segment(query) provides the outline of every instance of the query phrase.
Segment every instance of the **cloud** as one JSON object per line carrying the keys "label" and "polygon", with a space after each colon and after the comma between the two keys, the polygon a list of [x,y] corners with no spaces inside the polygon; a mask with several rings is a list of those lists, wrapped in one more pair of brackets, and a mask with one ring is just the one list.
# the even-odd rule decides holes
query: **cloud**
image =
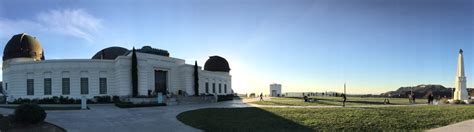
{"label": "cloud", "polygon": [[10,36],[13,34],[24,32],[36,32],[58,34],[70,36],[82,39],[89,41],[93,41],[94,37],[103,26],[101,25],[102,20],[88,13],[83,9],[64,9],[60,10],[51,10],[37,14],[33,19],[29,20],[15,20],[0,18],[0,29],[4,30],[0,34],[2,36]]}

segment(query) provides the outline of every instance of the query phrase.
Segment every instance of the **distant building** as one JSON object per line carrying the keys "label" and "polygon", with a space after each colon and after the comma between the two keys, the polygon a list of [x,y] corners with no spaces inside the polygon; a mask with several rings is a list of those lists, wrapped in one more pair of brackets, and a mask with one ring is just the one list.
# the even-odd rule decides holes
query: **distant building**
{"label": "distant building", "polygon": [[273,97],[277,97],[281,96],[281,92],[282,86],[281,84],[276,84],[277,83],[273,84],[270,84],[270,96]]}

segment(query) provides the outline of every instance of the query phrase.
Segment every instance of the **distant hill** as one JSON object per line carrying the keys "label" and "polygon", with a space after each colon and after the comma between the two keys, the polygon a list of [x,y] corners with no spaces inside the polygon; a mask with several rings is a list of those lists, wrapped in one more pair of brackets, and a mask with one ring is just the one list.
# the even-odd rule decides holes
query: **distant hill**
{"label": "distant hill", "polygon": [[[451,98],[452,96],[452,92],[453,88],[447,88],[441,85],[419,85],[417,86],[401,87],[395,91],[391,91],[384,93],[381,94],[384,96],[389,96],[394,97],[407,98],[412,89],[415,94],[416,98],[425,98],[430,94],[432,93],[435,97],[439,97],[437,96]],[[470,96],[474,95],[474,89],[470,88],[468,88],[468,92]]]}

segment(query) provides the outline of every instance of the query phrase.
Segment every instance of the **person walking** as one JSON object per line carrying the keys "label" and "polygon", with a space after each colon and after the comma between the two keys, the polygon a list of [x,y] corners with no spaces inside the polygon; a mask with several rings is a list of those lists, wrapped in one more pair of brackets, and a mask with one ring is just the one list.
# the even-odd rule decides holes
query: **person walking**
{"label": "person walking", "polygon": [[408,96],[409,101],[409,105],[410,104],[414,103],[412,102],[413,98],[412,100],[413,97],[411,92]]}
{"label": "person walking", "polygon": [[413,92],[412,94],[412,103],[415,104],[416,104],[415,100],[416,98],[416,96]]}
{"label": "person walking", "polygon": [[264,101],[263,98],[263,93],[261,93],[260,96],[260,101]]}
{"label": "person walking", "polygon": [[433,104],[433,102],[434,98],[432,94],[431,93],[428,97],[428,102],[429,106],[431,104]]}
{"label": "person walking", "polygon": [[347,99],[345,94],[342,94],[343,102],[343,107],[345,107],[345,104]]}

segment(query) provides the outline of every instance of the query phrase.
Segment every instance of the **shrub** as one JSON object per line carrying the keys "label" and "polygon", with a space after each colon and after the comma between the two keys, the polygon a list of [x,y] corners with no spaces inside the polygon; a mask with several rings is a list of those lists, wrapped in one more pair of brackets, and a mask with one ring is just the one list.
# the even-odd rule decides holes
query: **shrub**
{"label": "shrub", "polygon": [[120,97],[118,96],[113,96],[112,99],[114,103],[120,102]]}
{"label": "shrub", "polygon": [[112,97],[110,96],[96,96],[94,97],[97,103],[112,103]]}
{"label": "shrub", "polygon": [[445,98],[444,98],[439,101],[445,104],[449,104],[449,100]]}
{"label": "shrub", "polygon": [[42,122],[43,122],[46,117],[47,114],[46,114],[45,110],[38,105],[36,104],[23,104],[21,105],[15,109],[14,114],[15,121],[25,124],[36,124]]}
{"label": "shrub", "polygon": [[464,104],[464,101],[458,100],[454,100],[450,103],[455,104]]}
{"label": "shrub", "polygon": [[228,94],[226,95],[218,95],[218,101],[217,99],[218,102],[223,101],[233,100],[234,95],[232,94]]}
{"label": "shrub", "polygon": [[474,104],[474,100],[470,99],[472,100],[469,100],[469,104]]}

